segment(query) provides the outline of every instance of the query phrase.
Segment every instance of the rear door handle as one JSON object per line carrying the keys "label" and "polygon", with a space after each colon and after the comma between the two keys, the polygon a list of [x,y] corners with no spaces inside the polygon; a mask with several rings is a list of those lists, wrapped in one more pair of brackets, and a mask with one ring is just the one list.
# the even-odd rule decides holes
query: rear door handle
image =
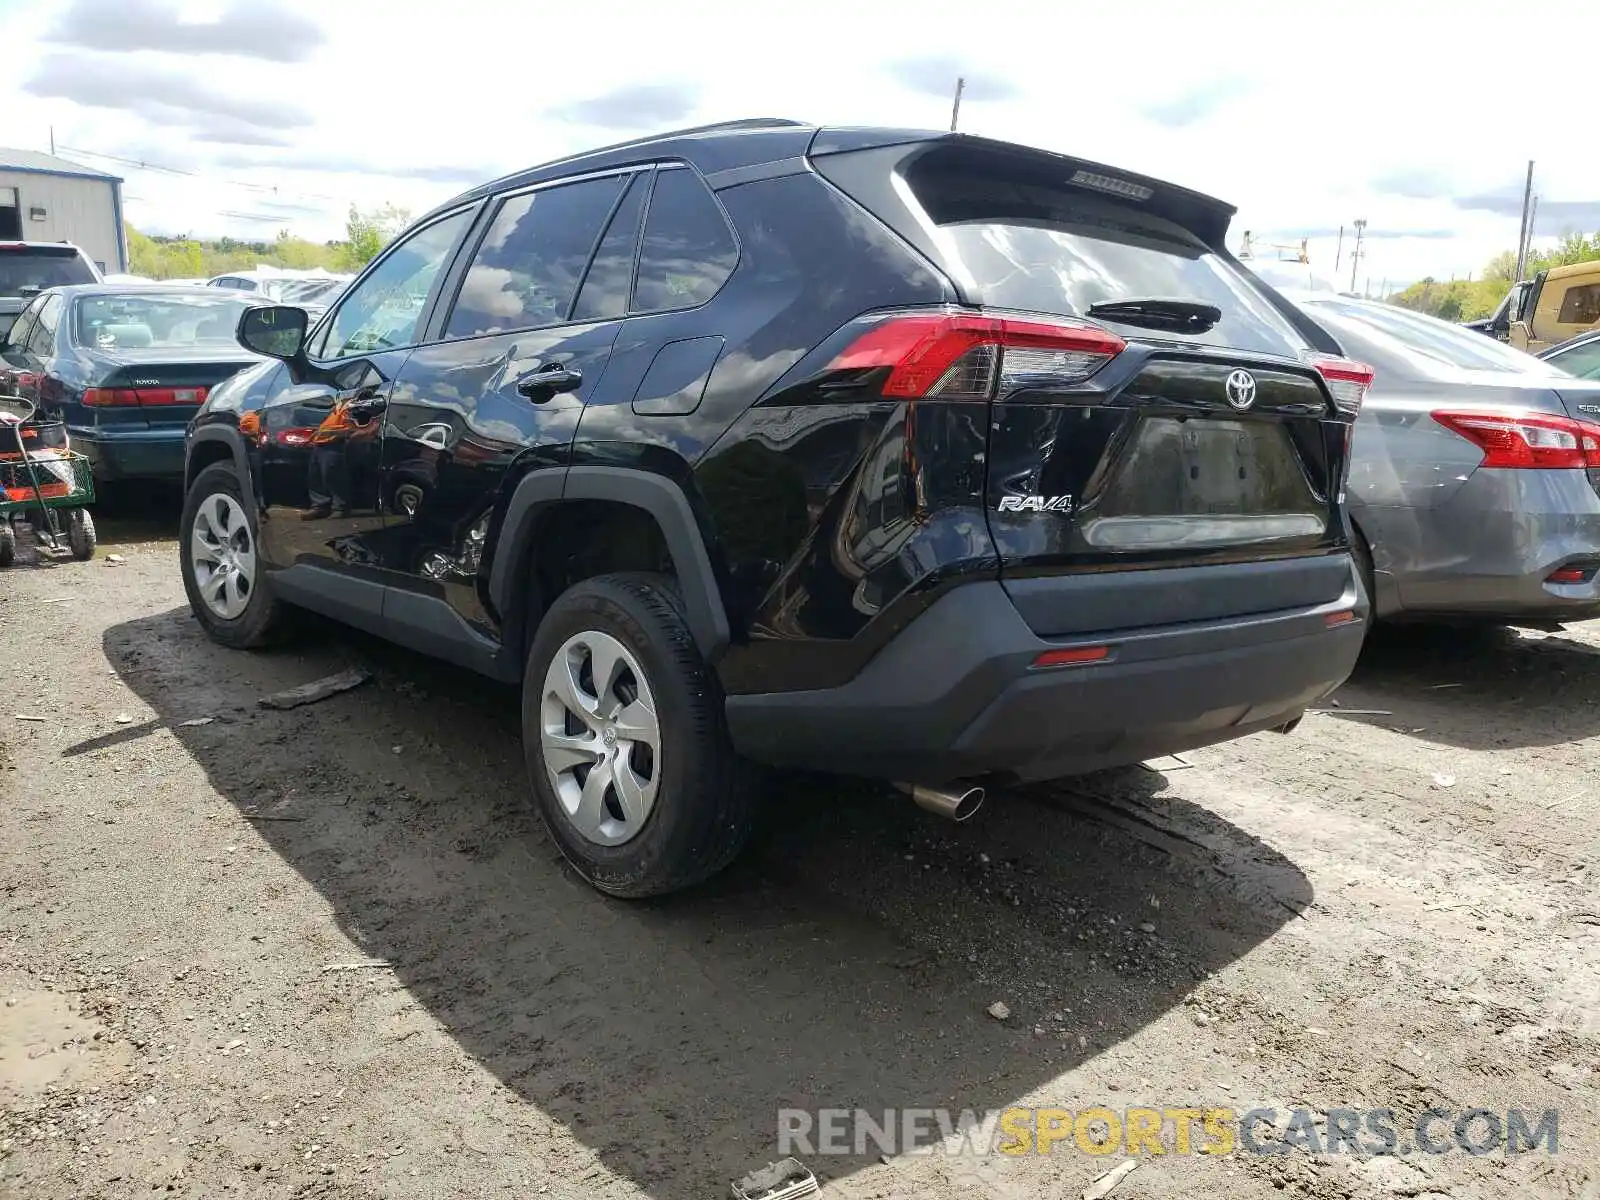
{"label": "rear door handle", "polygon": [[551,363],[542,366],[518,380],[516,387],[517,392],[534,403],[544,403],[558,394],[576,390],[582,384],[582,374],[580,370],[568,367],[560,363]]}

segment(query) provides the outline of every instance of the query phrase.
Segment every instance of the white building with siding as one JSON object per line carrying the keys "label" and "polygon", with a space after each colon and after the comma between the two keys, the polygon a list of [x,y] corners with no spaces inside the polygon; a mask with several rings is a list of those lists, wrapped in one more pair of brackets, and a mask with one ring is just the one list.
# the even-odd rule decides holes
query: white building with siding
{"label": "white building with siding", "polygon": [[71,161],[38,152],[0,147],[0,241],[66,241],[78,245],[106,274],[127,271],[126,241],[122,216],[121,179]]}

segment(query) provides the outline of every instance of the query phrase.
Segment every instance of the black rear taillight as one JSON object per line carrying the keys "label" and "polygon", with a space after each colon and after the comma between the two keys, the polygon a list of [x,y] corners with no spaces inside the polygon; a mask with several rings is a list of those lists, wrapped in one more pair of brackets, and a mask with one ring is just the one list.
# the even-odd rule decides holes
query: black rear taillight
{"label": "black rear taillight", "polygon": [[1322,376],[1339,411],[1353,418],[1358,415],[1363,400],[1375,377],[1375,370],[1366,364],[1325,354],[1309,355],[1309,361]]}
{"label": "black rear taillight", "polygon": [[999,399],[1029,388],[1069,385],[1084,382],[1125,349],[1126,341],[1100,327],[1068,319],[1050,321],[960,313],[925,313],[887,318],[855,340],[830,363],[830,370],[863,372],[888,368],[881,394],[892,397],[973,400]]}

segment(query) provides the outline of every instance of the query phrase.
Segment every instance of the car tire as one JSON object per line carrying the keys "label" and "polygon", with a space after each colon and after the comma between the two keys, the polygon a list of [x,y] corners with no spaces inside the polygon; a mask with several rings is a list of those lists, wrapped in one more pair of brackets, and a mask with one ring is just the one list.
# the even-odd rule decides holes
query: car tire
{"label": "car tire", "polygon": [[[249,649],[271,643],[286,626],[285,606],[272,595],[271,586],[256,550],[257,528],[252,506],[245,502],[239,480],[231,464],[218,463],[201,470],[187,491],[181,519],[179,545],[181,578],[193,613],[210,638],[229,648]],[[201,549],[216,550],[225,546],[228,552],[202,577]],[[222,578],[224,567],[232,567],[233,580]]]}
{"label": "car tire", "polygon": [[641,898],[673,892],[702,881],[729,865],[748,841],[756,815],[755,770],[736,756],[727,733],[721,688],[694,643],[676,586],[667,576],[617,572],[581,581],[557,598],[542,618],[529,649],[523,688],[522,721],[525,755],[538,811],[566,859],[593,887],[616,897]]}
{"label": "car tire", "polygon": [[10,521],[0,518],[0,568],[10,567],[16,558],[17,541],[15,531]]}

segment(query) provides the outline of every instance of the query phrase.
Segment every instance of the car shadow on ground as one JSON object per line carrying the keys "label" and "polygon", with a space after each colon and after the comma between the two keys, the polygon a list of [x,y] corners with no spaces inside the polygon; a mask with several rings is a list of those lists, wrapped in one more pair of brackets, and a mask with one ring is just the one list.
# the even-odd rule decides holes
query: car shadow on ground
{"label": "car shadow on ground", "polygon": [[[361,953],[390,961],[401,983],[473,1058],[650,1195],[675,1200],[727,1193],[728,1181],[775,1157],[778,1108],[1001,1107],[1102,1053],[1177,1008],[1196,982],[1248,953],[1313,901],[1311,885],[1293,863],[1208,810],[1181,799],[1163,775],[1140,767],[995,797],[975,820],[958,826],[921,812],[884,785],[788,774],[771,780],[767,822],[750,853],[712,884],[660,902],[622,903],[595,894],[563,865],[552,842],[524,810],[515,692],[376,641],[338,632],[278,654],[233,654],[207,642],[185,610],[119,623],[103,637],[107,658],[278,855],[319,891]],[[260,694],[308,681],[357,661],[376,676],[361,689],[285,713],[257,708]],[[1107,1083],[1130,1086],[1113,1053],[1089,1065],[1078,1102],[1105,1101]],[[869,1156],[811,1160],[820,1178],[841,1176],[877,1159]],[[998,999],[1012,1010],[1003,1022],[985,1012]]]}
{"label": "car shadow on ground", "polygon": [[93,511],[100,545],[110,547],[155,543],[172,539],[178,530],[183,498],[181,485],[176,482],[144,481],[137,483],[118,483],[100,486]]}
{"label": "car shadow on ground", "polygon": [[1600,734],[1600,649],[1569,637],[1490,626],[1462,627],[1422,624],[1376,626],[1349,681],[1335,694],[1340,706],[1327,715],[1402,730],[1418,729],[1423,739],[1474,749],[1513,748],[1565,744]]}

